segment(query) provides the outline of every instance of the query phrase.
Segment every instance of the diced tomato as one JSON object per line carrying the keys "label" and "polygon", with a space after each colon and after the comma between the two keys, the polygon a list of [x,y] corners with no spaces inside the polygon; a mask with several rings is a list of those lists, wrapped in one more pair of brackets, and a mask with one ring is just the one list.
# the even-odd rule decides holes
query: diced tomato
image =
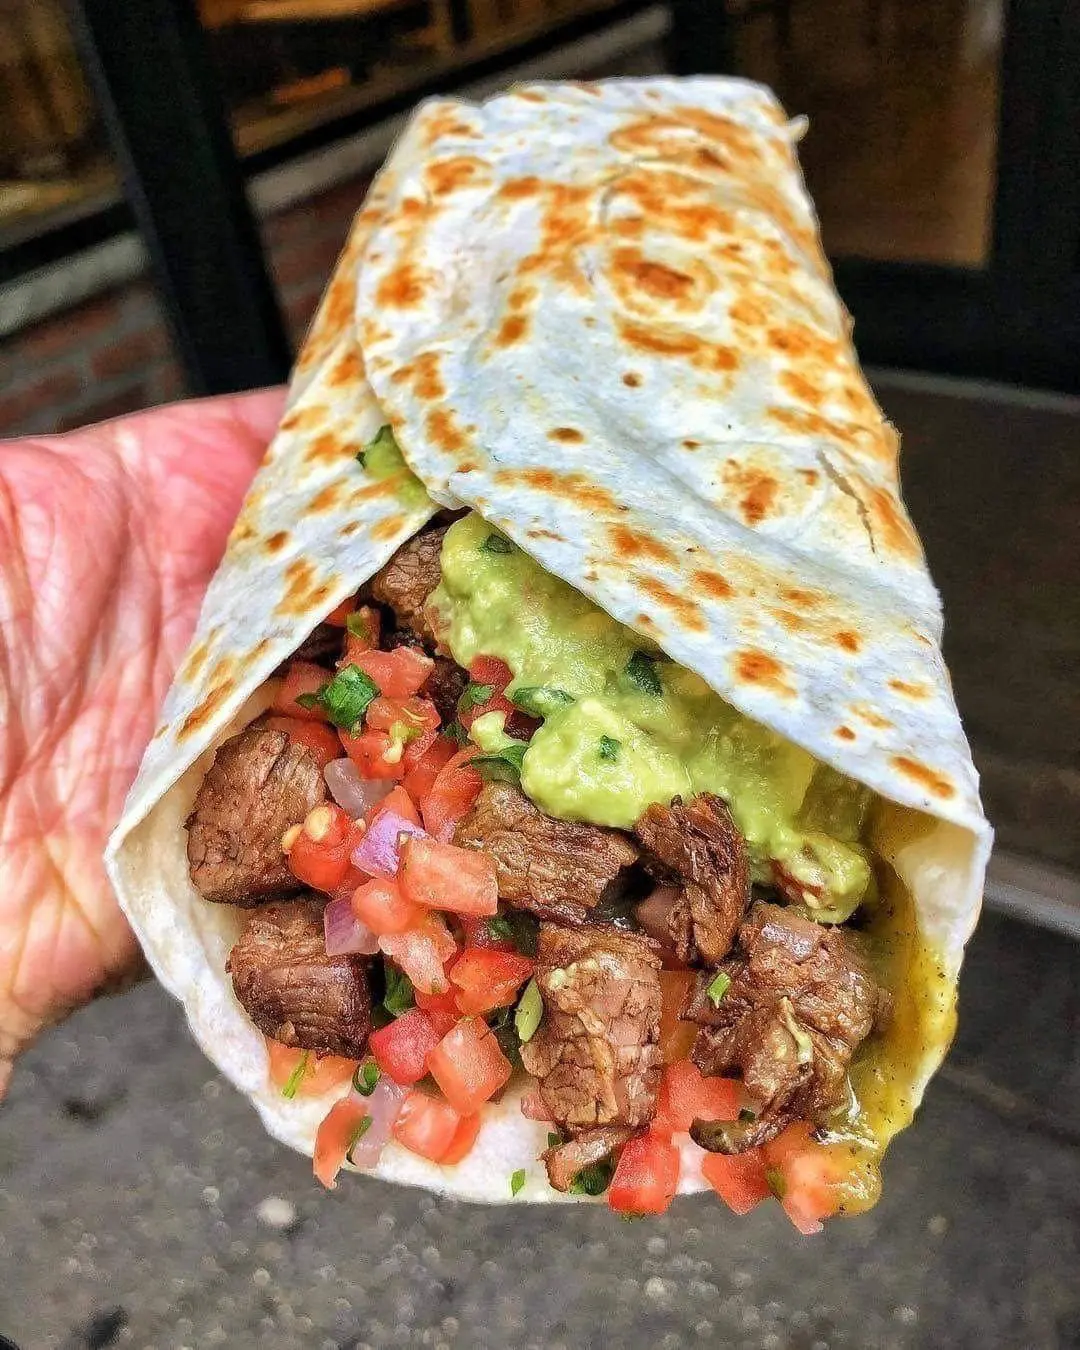
{"label": "diced tomato", "polygon": [[420,827],[421,822],[418,810],[413,800],[406,789],[402,785],[392,789],[383,800],[377,803],[368,813],[368,825],[372,824],[379,815],[386,811],[390,811]]}
{"label": "diced tomato", "polygon": [[437,1027],[441,1028],[441,1035],[445,1035],[460,1018],[462,1014],[457,1001],[457,989],[451,985],[444,993],[435,994],[416,991],[415,996],[416,1005],[425,1011]]}
{"label": "diced tomato", "polygon": [[440,771],[426,796],[419,800],[425,829],[437,839],[447,842],[452,838],[456,825],[470,810],[481,790],[483,781],[478,771],[469,766],[469,761],[479,753],[477,747],[469,746],[458,752]]}
{"label": "diced tomato", "polygon": [[389,934],[401,934],[418,925],[423,919],[425,910],[404,897],[396,881],[392,878],[379,877],[363,883],[352,893],[351,902],[353,913],[379,937]]}
{"label": "diced tomato", "polygon": [[314,1053],[287,1046],[267,1037],[266,1043],[269,1059],[269,1075],[271,1083],[280,1090],[287,1086],[303,1059],[304,1072],[295,1085],[295,1096],[320,1096],[350,1081],[357,1066],[357,1061],[331,1055],[318,1056]]}
{"label": "diced tomato", "polygon": [[327,712],[318,702],[311,707],[304,707],[296,702],[297,697],[315,694],[330,682],[331,676],[325,669],[312,663],[301,661],[293,661],[288,668],[273,704],[273,711],[282,715],[307,721],[327,721]]}
{"label": "diced tomato", "polygon": [[416,990],[422,993],[445,993],[450,987],[443,965],[456,952],[456,944],[438,915],[427,913],[417,925],[401,933],[380,936],[379,948],[408,975]]}
{"label": "diced tomato", "polygon": [[365,724],[369,729],[390,731],[397,725],[405,726],[414,740],[426,732],[437,730],[441,720],[438,711],[430,700],[416,696],[405,698],[392,698],[381,696],[373,700],[366,711]]}
{"label": "diced tomato", "polygon": [[493,933],[487,919],[464,915],[459,920],[465,936],[467,948],[475,947],[498,952],[516,952],[517,949],[511,937],[503,937]]}
{"label": "diced tomato", "polygon": [[701,1162],[701,1171],[707,1181],[733,1212],[739,1215],[746,1214],[771,1194],[766,1174],[765,1165],[761,1150],[756,1148],[737,1155],[706,1153]]}
{"label": "diced tomato", "polygon": [[397,1018],[388,1025],[372,1032],[369,1039],[371,1052],[380,1068],[401,1085],[413,1085],[427,1072],[426,1063],[428,1053],[439,1043],[441,1036],[426,1013],[417,1007]]}
{"label": "diced tomato", "polygon": [[688,1059],[668,1066],[664,1070],[658,1095],[657,1110],[652,1126],[654,1130],[671,1133],[688,1131],[694,1119],[732,1121],[738,1118],[742,1095],[741,1083],[737,1080],[718,1077],[705,1077]]}
{"label": "diced tomato", "polygon": [[821,1220],[835,1213],[842,1201],[841,1186],[849,1169],[835,1147],[811,1139],[811,1126],[805,1121],[790,1126],[762,1149],[766,1165],[780,1173],[782,1184],[778,1189],[782,1190],[781,1202],[790,1219],[802,1233],[811,1234],[821,1230]]}
{"label": "diced tomato", "polygon": [[407,745],[403,757],[406,771],[404,785],[407,791],[416,802],[422,801],[430,792],[441,770],[456,755],[458,747],[450,738],[437,736],[429,738],[423,736]]}
{"label": "diced tomato", "polygon": [[451,982],[459,987],[458,1004],[463,1014],[477,1014],[510,1004],[515,1000],[519,988],[534,972],[535,962],[518,954],[477,947],[467,947],[455,961],[449,972]]}
{"label": "diced tomato", "polygon": [[439,1160],[442,1165],[451,1165],[461,1162],[471,1150],[475,1143],[481,1128],[481,1115],[473,1114],[462,1118],[449,1147]]}
{"label": "diced tomato", "polygon": [[503,712],[509,721],[516,711],[513,704],[505,697],[504,691],[514,676],[509,667],[501,659],[485,656],[479,656],[474,659],[469,668],[470,681],[475,685],[491,687],[492,693],[483,703],[459,710],[459,720],[466,729],[479,717],[492,712]]}
{"label": "diced tomato", "polygon": [[495,862],[488,854],[415,835],[406,840],[401,851],[402,862],[400,876],[403,893],[413,901],[430,907],[468,915],[491,916],[498,912],[498,889]]}
{"label": "diced tomato", "polygon": [[372,678],[383,696],[394,699],[405,699],[417,694],[434,669],[434,661],[423,652],[414,648],[401,646],[391,651],[370,650],[356,653],[355,664]]}
{"label": "diced tomato", "polygon": [[342,747],[335,730],[329,725],[318,722],[301,720],[295,717],[272,716],[266,719],[267,728],[286,732],[291,742],[307,749],[323,770],[329,762],[342,757]]}
{"label": "diced tomato", "polygon": [[368,1114],[368,1107],[351,1094],[334,1105],[319,1127],[316,1136],[313,1159],[313,1170],[316,1177],[329,1189],[334,1189],[337,1174],[346,1159],[346,1155],[356,1139],[363,1120]]}
{"label": "diced tomato", "polygon": [[355,603],[355,597],[351,596],[340,603],[322,622],[340,627],[345,627],[348,616],[353,610]]}
{"label": "diced tomato", "polygon": [[662,997],[659,1042],[662,1058],[666,1065],[688,1058],[698,1030],[697,1025],[679,1018],[694,982],[694,974],[689,971],[674,971],[662,970],[660,976]]}
{"label": "diced tomato", "polygon": [[441,1161],[454,1145],[458,1130],[462,1123],[462,1116],[449,1103],[415,1090],[406,1097],[391,1132],[397,1141],[412,1152],[436,1162]]}
{"label": "diced tomato", "polygon": [[[361,606],[355,611],[356,615],[353,625],[346,634],[346,643],[344,655],[338,663],[339,668],[351,664],[356,664],[356,657],[363,653],[378,647],[381,624],[381,617],[379,611],[369,606]],[[353,630],[357,628],[362,628],[361,633]]]}
{"label": "diced tomato", "polygon": [[297,879],[318,890],[331,893],[341,884],[350,868],[350,855],[362,835],[354,823],[338,805],[332,802],[322,804],[309,812],[298,834],[291,840],[287,852],[290,867]]}
{"label": "diced tomato", "polygon": [[679,1179],[680,1157],[678,1149],[665,1137],[651,1132],[630,1140],[622,1149],[607,1195],[608,1203],[614,1211],[625,1214],[658,1214],[666,1211],[675,1196]]}
{"label": "diced tomato", "polygon": [[388,733],[380,731],[364,731],[356,736],[341,730],[339,734],[344,750],[357,766],[364,779],[382,779],[401,780],[405,774],[401,745],[393,743]]}
{"label": "diced tomato", "polygon": [[463,1115],[473,1114],[510,1078],[511,1066],[489,1026],[480,1017],[466,1017],[449,1032],[428,1056],[428,1068],[451,1105]]}

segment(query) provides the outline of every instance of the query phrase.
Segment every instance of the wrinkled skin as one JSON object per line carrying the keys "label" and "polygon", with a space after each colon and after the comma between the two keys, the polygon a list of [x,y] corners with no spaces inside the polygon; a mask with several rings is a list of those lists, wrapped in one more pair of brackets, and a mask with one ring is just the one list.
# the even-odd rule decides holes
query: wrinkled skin
{"label": "wrinkled skin", "polygon": [[39,1031],[104,989],[121,987],[141,970],[136,942],[113,897],[102,864],[103,850],[154,726],[157,710],[193,630],[202,597],[248,485],[280,416],[284,392],[274,391],[177,405],[61,436],[0,442],[0,1096],[7,1086],[14,1058]]}

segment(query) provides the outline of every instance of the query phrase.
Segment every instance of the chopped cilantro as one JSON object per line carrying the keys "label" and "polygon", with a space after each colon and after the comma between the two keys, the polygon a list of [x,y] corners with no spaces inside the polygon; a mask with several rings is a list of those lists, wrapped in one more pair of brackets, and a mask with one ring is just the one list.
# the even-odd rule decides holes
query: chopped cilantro
{"label": "chopped cilantro", "polygon": [[468,732],[456,718],[444,728],[444,734],[459,745],[465,745],[468,741]]}
{"label": "chopped cilantro", "polygon": [[598,1196],[604,1193],[610,1184],[614,1170],[614,1165],[610,1159],[581,1168],[570,1187],[570,1194]]}
{"label": "chopped cilantro", "polygon": [[518,1169],[511,1175],[510,1182],[510,1191],[512,1196],[516,1196],[522,1189],[526,1182],[526,1171],[523,1169]]}
{"label": "chopped cilantro", "polygon": [[514,706],[530,716],[540,718],[550,716],[553,712],[574,702],[573,697],[562,689],[546,686],[525,686],[516,690],[508,696]]}
{"label": "chopped cilantro", "polygon": [[731,978],[727,973],[720,971],[709,985],[706,991],[708,997],[714,1007],[718,1006],[725,996],[731,984]]}
{"label": "chopped cilantro", "polygon": [[543,1016],[544,1008],[542,997],[535,979],[530,979],[517,1005],[515,1016],[515,1027],[521,1044],[527,1043],[532,1038],[539,1026]]}
{"label": "chopped cilantro", "polygon": [[414,992],[412,983],[408,976],[390,962],[384,959],[383,963],[385,976],[385,993],[382,1006],[394,1017],[399,1016],[414,1006]]}
{"label": "chopped cilantro", "polygon": [[548,1132],[547,1139],[548,1147],[555,1147],[561,1144],[563,1141],[561,1134],[557,1132]]}
{"label": "chopped cilantro", "polygon": [[476,769],[485,781],[502,781],[519,782],[523,759],[528,746],[525,742],[513,742],[498,751],[477,756],[469,761],[470,767]]}
{"label": "chopped cilantro", "polygon": [[370,1060],[356,1067],[352,1080],[352,1088],[359,1094],[366,1097],[371,1095],[380,1078],[380,1070],[374,1062]]}
{"label": "chopped cilantro", "polygon": [[497,915],[486,920],[486,927],[488,932],[494,939],[504,941],[514,941],[514,931],[506,916]]}
{"label": "chopped cilantro", "polygon": [[467,685],[459,700],[458,706],[459,712],[481,706],[492,698],[495,692],[493,684],[482,684],[470,681]]}
{"label": "chopped cilantro", "polygon": [[599,757],[602,761],[611,762],[617,762],[620,756],[622,745],[620,741],[607,735],[601,735],[599,745]]}
{"label": "chopped cilantro", "polygon": [[307,1071],[309,1059],[309,1052],[305,1050],[300,1058],[281,1091],[281,1095],[285,1098],[291,1100],[295,1097],[298,1089]]}
{"label": "chopped cilantro", "polygon": [[368,706],[380,693],[379,686],[363,671],[356,665],[350,664],[338,672],[330,682],[319,690],[316,696],[318,702],[326,709],[329,720],[336,726],[350,732],[355,730]]}
{"label": "chopped cilantro", "polygon": [[637,650],[630,658],[625,668],[625,676],[644,693],[658,697],[663,691],[661,680],[656,668],[657,659],[645,651]]}
{"label": "chopped cilantro", "polygon": [[346,628],[349,634],[369,642],[373,640],[369,616],[361,611],[354,611],[346,617]]}
{"label": "chopped cilantro", "polygon": [[510,554],[513,550],[513,544],[501,534],[492,532],[480,543],[480,551],[487,553],[505,555]]}

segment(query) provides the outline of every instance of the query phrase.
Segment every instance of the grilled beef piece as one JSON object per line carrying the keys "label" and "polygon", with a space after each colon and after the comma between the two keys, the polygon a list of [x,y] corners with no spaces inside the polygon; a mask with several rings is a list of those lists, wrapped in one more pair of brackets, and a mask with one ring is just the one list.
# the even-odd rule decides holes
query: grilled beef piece
{"label": "grilled beef piece", "polygon": [[356,1059],[364,1054],[371,1027],[371,999],[363,960],[355,956],[328,956],[325,947],[322,906],[310,892],[303,901],[268,905],[254,912],[230,954],[226,968],[231,975],[235,994],[262,1034],[289,1046]]}
{"label": "grilled beef piece", "polygon": [[287,662],[283,663],[283,669],[294,660],[301,660],[323,665],[331,669],[343,654],[345,630],[343,627],[321,622],[303,641]]}
{"label": "grilled beef piece", "polygon": [[666,923],[670,941],[679,960],[687,964],[715,965],[727,955],[750,901],[749,861],[745,842],[722,799],[702,792],[683,805],[677,798],[670,806],[656,804],[647,808],[634,829],[644,847],[643,864],[660,882],[676,887]]}
{"label": "grilled beef piece", "polygon": [[569,929],[545,922],[540,926],[536,977],[544,1005],[544,1016],[534,1036],[520,1048],[524,1068],[538,1079],[539,1096],[553,1121],[574,1135],[598,1126],[619,1125],[636,1131],[654,1116],[661,1064],[658,1042],[661,1002],[660,959],[648,937],[597,926]]}
{"label": "grilled beef piece", "polygon": [[436,656],[434,669],[422,689],[422,694],[433,702],[440,715],[442,728],[448,727],[458,717],[458,703],[469,681],[468,673],[449,658]]}
{"label": "grilled beef piece", "polygon": [[424,604],[441,579],[440,556],[443,539],[449,526],[442,525],[431,528],[407,541],[371,579],[368,588],[373,599],[392,608],[399,627],[407,628],[426,642],[435,643],[435,638],[424,614]]}
{"label": "grilled beef piece", "polygon": [[774,904],[757,902],[740,928],[736,953],[719,967],[731,982],[717,1006],[706,993],[718,972],[703,971],[684,1016],[701,1024],[692,1052],[692,1060],[705,1074],[739,1073],[760,1110],[748,1129],[723,1131],[716,1151],[735,1152],[766,1142],[795,1120],[818,1119],[845,1101],[847,1068],[854,1051],[887,1012],[888,998],[876,985],[861,960],[856,938],[842,928],[820,925]]}
{"label": "grilled beef piece", "polygon": [[611,1125],[589,1130],[573,1139],[550,1147],[540,1156],[545,1164],[552,1189],[562,1192],[567,1192],[582,1169],[602,1162],[631,1138],[634,1133],[628,1126]]}
{"label": "grilled beef piece", "polygon": [[192,883],[206,900],[247,907],[292,893],[300,888],[281,849],[281,837],[290,826],[303,821],[309,811],[329,797],[319,764],[304,747],[292,744],[284,732],[256,726],[240,733],[222,744],[200,787],[186,825],[188,832],[187,852]]}
{"label": "grilled beef piece", "polygon": [[616,830],[555,819],[541,812],[515,784],[495,781],[485,784],[470,813],[458,825],[454,841],[459,845],[482,850],[495,860],[500,898],[511,907],[526,910],[541,918],[572,924],[584,922],[618,875],[637,860],[638,850],[629,837]]}

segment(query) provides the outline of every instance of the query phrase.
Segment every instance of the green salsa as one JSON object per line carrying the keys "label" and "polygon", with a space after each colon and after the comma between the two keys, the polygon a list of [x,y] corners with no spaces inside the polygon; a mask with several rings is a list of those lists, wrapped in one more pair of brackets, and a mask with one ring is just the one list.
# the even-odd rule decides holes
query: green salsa
{"label": "green salsa", "polygon": [[[501,658],[513,672],[508,698],[543,719],[520,764],[522,788],[542,810],[555,817],[630,829],[648,805],[707,791],[724,798],[748,844],[755,881],[773,881],[778,867],[792,880],[815,919],[844,922],[872,890],[873,876],[869,853],[861,841],[872,795],[870,790],[821,764],[808,752],[732,708],[694,673],[668,660],[656,646],[621,624],[566,583],[547,572],[474,513],[453,524],[441,549],[442,583],[430,599],[441,637],[459,664],[468,667],[479,654]],[[491,750],[499,728],[481,728]]]}

